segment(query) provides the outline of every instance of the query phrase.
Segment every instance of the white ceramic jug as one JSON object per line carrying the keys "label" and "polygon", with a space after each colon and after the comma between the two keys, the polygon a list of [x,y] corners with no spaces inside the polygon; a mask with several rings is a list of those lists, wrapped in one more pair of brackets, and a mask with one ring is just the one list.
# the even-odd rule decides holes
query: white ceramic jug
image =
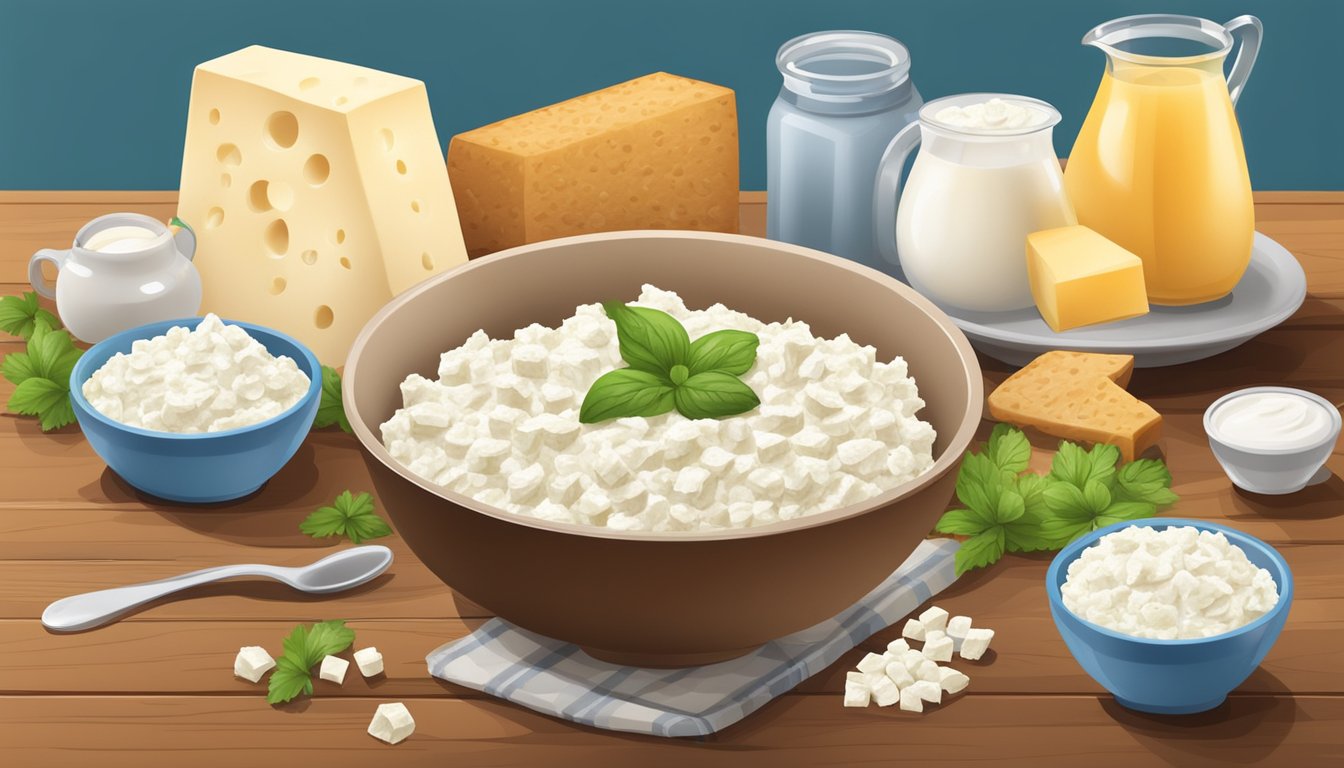
{"label": "white ceramic jug", "polygon": [[[879,166],[875,195],[876,240],[884,257],[899,264],[911,286],[941,305],[979,312],[1009,311],[1033,306],[1026,263],[1026,236],[1035,231],[1078,223],[1064,190],[1062,174],[1052,143],[1052,129],[1060,120],[1059,112],[1043,101],[1015,95],[983,93],[951,96],[925,103],[917,123],[912,123],[893,139]],[[945,110],[984,104],[995,98],[1037,112],[1032,123],[1017,127],[975,128],[950,124],[937,116]],[[900,175],[908,154],[919,145],[919,151],[897,205]]]}
{"label": "white ceramic jug", "polygon": [[[185,226],[168,226],[150,217],[133,213],[112,213],[93,220],[80,229],[70,250],[42,249],[29,262],[30,284],[41,296],[55,299],[60,320],[74,336],[90,344],[127,329],[154,322],[195,316],[199,311],[202,293],[200,277],[191,260],[197,246],[193,231]],[[59,274],[54,288],[42,273],[43,262],[54,264]]]}

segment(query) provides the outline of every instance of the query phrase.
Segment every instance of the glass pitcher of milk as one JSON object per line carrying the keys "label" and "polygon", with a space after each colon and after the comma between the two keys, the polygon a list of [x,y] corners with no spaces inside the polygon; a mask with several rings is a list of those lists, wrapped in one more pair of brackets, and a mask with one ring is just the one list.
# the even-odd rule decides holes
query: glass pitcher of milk
{"label": "glass pitcher of milk", "polygon": [[[931,101],[920,110],[919,120],[901,131],[886,150],[877,173],[874,201],[877,243],[885,259],[900,266],[911,286],[941,305],[988,313],[1034,306],[1027,272],[1026,237],[1030,232],[1078,223],[1066,194],[1060,167],[1052,145],[1052,128],[1061,120],[1058,111],[1046,102],[1022,96],[982,93],[951,96]],[[898,204],[898,185],[908,155],[918,146],[919,150]]]}
{"label": "glass pitcher of milk", "polygon": [[[191,260],[197,245],[193,231],[175,220],[171,227],[150,217],[133,213],[113,213],[94,219],[80,229],[70,250],[42,249],[29,262],[29,280],[38,295],[55,299],[60,319],[75,337],[91,344],[127,329],[154,322],[195,316],[199,310],[202,293],[200,276]],[[56,267],[57,277],[54,287],[42,272],[44,263]]]}
{"label": "glass pitcher of milk", "polygon": [[884,149],[898,131],[914,120],[923,101],[909,77],[910,59],[907,49],[897,40],[873,32],[833,31],[808,34],[786,42],[775,59],[784,84],[769,114],[767,128],[767,237],[825,251],[889,272],[893,267],[880,261],[874,244],[872,212],[873,174]]}
{"label": "glass pitcher of milk", "polygon": [[[1071,152],[1064,178],[1081,222],[1142,258],[1149,301],[1158,305],[1190,305],[1215,300],[1231,292],[1250,262],[1254,231],[1254,211],[1250,178],[1234,106],[1251,72],[1262,37],[1261,21],[1250,15],[1221,24],[1195,17],[1172,15],[1138,15],[1107,22],[1088,32],[1082,43],[1103,49],[1108,59],[1096,96]],[[1224,62],[1239,37],[1242,44],[1229,76],[1224,76]]]}

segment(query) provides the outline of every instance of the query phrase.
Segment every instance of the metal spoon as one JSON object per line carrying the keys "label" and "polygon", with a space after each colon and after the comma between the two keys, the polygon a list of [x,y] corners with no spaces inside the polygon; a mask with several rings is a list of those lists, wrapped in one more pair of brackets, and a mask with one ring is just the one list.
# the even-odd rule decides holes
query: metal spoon
{"label": "metal spoon", "polygon": [[303,567],[285,567],[257,564],[241,564],[204,569],[161,580],[80,594],[55,601],[46,608],[41,618],[43,624],[49,631],[72,632],[98,627],[142,604],[190,587],[241,576],[260,576],[276,580],[303,592],[322,594],[337,592],[366,583],[384,572],[393,561],[393,553],[386,546],[372,545],[343,550]]}

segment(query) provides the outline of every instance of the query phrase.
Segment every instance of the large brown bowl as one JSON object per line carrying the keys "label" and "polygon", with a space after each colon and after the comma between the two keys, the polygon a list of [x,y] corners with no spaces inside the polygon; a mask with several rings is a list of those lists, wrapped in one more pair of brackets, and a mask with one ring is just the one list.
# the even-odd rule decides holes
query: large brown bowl
{"label": "large brown bowl", "polygon": [[[383,504],[411,549],[435,574],[460,594],[521,627],[578,645],[602,659],[649,666],[680,666],[733,658],[777,637],[804,629],[841,611],[889,575],[929,532],[952,495],[956,468],[982,415],[982,375],[968,340],[939,309],[904,284],[865,267],[813,250],[752,237],[697,232],[633,231],[558,239],[502,251],[428,280],[397,297],[370,320],[354,343],[345,367],[344,404]],[[859,504],[761,527],[711,532],[626,533],[511,514],[419,478],[397,463],[382,446],[380,427],[403,404],[398,384],[413,371],[435,379],[440,353],[459,346],[478,328],[503,339],[533,322],[554,327],[582,304],[637,297],[643,283],[678,292],[693,309],[719,302],[765,321],[804,320],[822,338],[846,333],[857,342],[875,346],[879,360],[903,355],[927,405],[920,415],[937,429],[934,467],[923,476]]]}

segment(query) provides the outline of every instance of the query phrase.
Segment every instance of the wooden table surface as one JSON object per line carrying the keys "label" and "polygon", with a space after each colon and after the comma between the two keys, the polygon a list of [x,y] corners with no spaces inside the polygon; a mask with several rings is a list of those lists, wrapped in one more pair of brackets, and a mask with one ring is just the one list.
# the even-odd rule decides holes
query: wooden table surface
{"label": "wooden table surface", "polygon": [[[341,546],[299,534],[298,521],[345,489],[372,490],[354,438],[336,431],[314,432],[291,462],[258,495],[238,504],[200,510],[146,499],[105,468],[75,426],[44,435],[32,419],[0,416],[0,763],[11,766],[98,765],[102,766],[355,765],[719,765],[1002,763],[1038,766],[1324,764],[1344,757],[1344,456],[1336,449],[1329,482],[1284,499],[1235,492],[1210,455],[1200,424],[1203,409],[1223,392],[1251,385],[1284,384],[1311,389],[1339,404],[1344,398],[1344,192],[1258,194],[1257,228],[1291,250],[1307,270],[1310,297],[1292,320],[1238,349],[1198,364],[1136,372],[1131,389],[1166,417],[1164,449],[1181,500],[1170,514],[1227,522],[1280,548],[1296,574],[1297,593],[1285,631],[1260,668],[1218,710],[1184,718],[1146,716],[1122,709],[1075,664],[1052,625],[1042,584],[1049,556],[1011,557],[962,579],[936,601],[997,631],[993,653],[969,669],[970,692],[920,716],[889,709],[844,710],[839,700],[844,674],[866,650],[880,648],[899,633],[891,628],[743,722],[705,741],[669,741],[577,727],[428,677],[425,653],[468,632],[488,614],[462,609],[396,535],[382,540],[398,558],[391,571],[369,585],[338,597],[306,598],[276,584],[242,581],[199,588],[95,632],[49,635],[38,622],[45,605],[62,596],[232,562],[306,563]],[[314,697],[275,708],[265,704],[264,689],[233,678],[230,665],[240,645],[262,644],[274,652],[296,622],[348,619],[362,645],[376,645],[386,657],[387,676],[369,683],[353,670],[342,688],[318,681]],[[69,242],[77,226],[106,211],[137,210],[164,220],[174,212],[174,193],[0,192],[0,295],[26,290],[26,262],[35,249]],[[418,722],[413,738],[392,748],[364,734],[377,704],[405,701]],[[761,234],[765,212],[759,194],[744,194],[743,231]],[[983,358],[987,391],[1010,371]],[[21,349],[6,338],[0,354]],[[3,382],[0,403],[13,390]]]}

